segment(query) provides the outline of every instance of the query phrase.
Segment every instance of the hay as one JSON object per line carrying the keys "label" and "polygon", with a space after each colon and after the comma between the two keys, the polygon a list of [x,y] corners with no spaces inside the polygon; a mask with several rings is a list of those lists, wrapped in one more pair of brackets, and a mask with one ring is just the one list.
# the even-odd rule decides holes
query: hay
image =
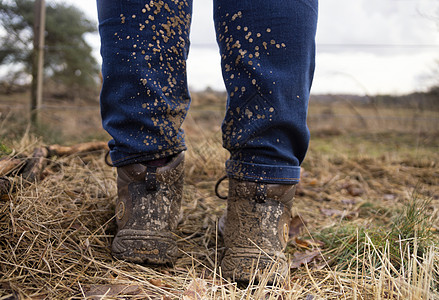
{"label": "hay", "polygon": [[[291,240],[288,250],[292,264],[296,252],[313,253],[314,257],[292,269],[288,280],[271,287],[260,285],[237,285],[221,277],[220,262],[223,245],[217,231],[217,222],[227,203],[214,196],[213,188],[216,180],[223,175],[223,165],[228,155],[221,149],[219,129],[203,131],[204,141],[200,142],[198,135],[189,136],[183,209],[184,219],[178,228],[177,236],[181,255],[174,267],[148,267],[115,260],[110,254],[110,244],[115,231],[113,213],[116,194],[115,170],[105,165],[105,152],[100,150],[45,158],[41,181],[28,181],[21,176],[9,176],[8,194],[0,199],[0,299],[224,299],[228,298],[265,299],[321,299],[360,298],[439,299],[437,291],[439,249],[433,246],[424,258],[413,257],[403,275],[387,271],[393,269],[385,253],[378,253],[387,268],[374,269],[364,256],[364,266],[369,266],[368,274],[356,269],[340,270],[332,264],[318,242],[302,244]],[[336,226],[349,214],[351,223],[368,226],[372,223],[388,223],[393,209],[399,209],[409,200],[411,191],[416,188],[421,195],[432,199],[428,214],[432,217],[439,210],[437,156],[412,160],[396,153],[378,158],[365,155],[350,156],[341,151],[336,156],[314,151],[312,147],[303,170],[303,179],[299,187],[295,211],[307,224],[302,237],[295,241],[305,240],[321,229]],[[12,160],[20,155],[30,157],[34,148],[44,146],[38,139],[27,137],[13,145],[14,151],[6,157]],[[324,259],[313,259],[320,256],[311,251],[323,251]],[[196,132],[201,128],[193,126],[187,132]],[[364,204],[370,204],[373,209],[364,209]],[[375,251],[369,242],[370,251]],[[327,215],[324,209],[331,210]]]}

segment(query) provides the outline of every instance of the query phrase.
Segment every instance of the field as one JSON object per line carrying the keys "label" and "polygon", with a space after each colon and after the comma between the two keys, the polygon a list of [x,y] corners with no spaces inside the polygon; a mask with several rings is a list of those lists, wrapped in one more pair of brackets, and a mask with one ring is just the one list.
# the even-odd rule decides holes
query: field
{"label": "field", "polygon": [[113,259],[109,249],[115,229],[113,213],[116,194],[115,169],[105,164],[105,149],[44,156],[41,172],[31,182],[20,175],[26,162],[32,161],[34,150],[57,144],[70,146],[93,141],[106,141],[109,137],[100,127],[98,104],[51,101],[42,113],[42,123],[38,128],[28,126],[23,100],[28,95],[20,94],[1,102],[0,113],[0,148],[2,160],[15,160],[18,164],[7,173],[0,168],[1,180],[10,182],[0,200],[0,299],[308,299],[439,299],[439,108],[389,105],[360,100],[349,96],[313,97],[309,111],[309,124],[312,136],[309,152],[303,165],[302,178],[297,190],[296,202],[287,251],[291,265],[289,279],[266,287],[264,282],[239,285],[221,277],[219,263],[223,249],[221,237],[217,233],[217,222],[227,203],[214,195],[214,184],[224,175],[223,166],[228,154],[222,149],[220,127],[225,105],[225,94],[208,91],[194,94],[191,111],[184,125],[187,137],[186,176],[183,210],[184,216],[177,233],[181,256],[174,267],[152,267],[137,265]]}

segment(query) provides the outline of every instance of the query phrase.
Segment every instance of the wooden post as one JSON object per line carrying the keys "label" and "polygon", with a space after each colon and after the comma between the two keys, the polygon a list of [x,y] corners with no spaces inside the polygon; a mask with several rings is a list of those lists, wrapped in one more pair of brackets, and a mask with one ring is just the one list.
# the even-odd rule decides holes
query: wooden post
{"label": "wooden post", "polygon": [[31,121],[34,126],[39,122],[39,113],[42,106],[43,78],[44,61],[45,21],[45,15],[46,9],[45,4],[45,0],[36,0],[35,3],[34,36],[34,40],[32,72],[31,108]]}

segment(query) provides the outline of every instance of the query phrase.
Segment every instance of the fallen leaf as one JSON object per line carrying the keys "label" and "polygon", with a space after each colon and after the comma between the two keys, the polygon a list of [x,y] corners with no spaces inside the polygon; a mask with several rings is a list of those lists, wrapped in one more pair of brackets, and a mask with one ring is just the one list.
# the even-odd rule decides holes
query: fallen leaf
{"label": "fallen leaf", "polygon": [[313,251],[297,252],[293,254],[293,258],[291,264],[290,263],[290,268],[298,268],[302,265],[308,264],[314,260],[318,259],[321,257],[320,250],[315,250]]}
{"label": "fallen leaf", "polygon": [[343,218],[350,219],[355,215],[355,212],[349,212],[345,210],[341,211],[342,210],[321,208],[320,210],[325,216],[334,217],[339,217]]}
{"label": "fallen leaf", "polygon": [[87,287],[85,293],[86,298],[92,300],[105,298],[110,297],[123,297],[128,296],[131,300],[131,298],[135,298],[139,299],[143,298],[147,298],[152,295],[148,295],[145,290],[144,290],[138,285],[129,285],[117,284],[113,285],[110,284],[106,285],[92,285]]}
{"label": "fallen leaf", "polygon": [[318,200],[316,201],[323,202],[330,202],[336,200],[336,198],[326,193],[322,192],[323,193],[319,193],[316,199]]}
{"label": "fallen leaf", "polygon": [[365,193],[365,191],[358,182],[354,181],[350,181],[343,183],[341,186],[341,188],[346,190],[351,196],[359,196]]}
{"label": "fallen leaf", "polygon": [[362,188],[353,186],[349,186],[347,189],[347,191],[348,191],[350,195],[355,196],[360,196],[360,195],[364,194],[364,190]]}
{"label": "fallen leaf", "polygon": [[183,294],[182,300],[202,300],[207,299],[207,294],[206,296],[207,290],[207,285],[205,281],[201,279],[197,278],[191,282],[186,290]]}
{"label": "fallen leaf", "polygon": [[0,176],[2,176],[6,175],[11,172],[17,169],[22,165],[23,165],[23,161],[19,159],[10,158],[8,157],[9,158],[4,158],[0,159]]}
{"label": "fallen leaf", "polygon": [[292,218],[291,218],[289,226],[289,238],[292,238],[299,235],[306,224],[306,222],[300,216],[296,216]]}
{"label": "fallen leaf", "polygon": [[335,209],[331,209],[321,208],[320,211],[326,216],[342,216],[344,214],[343,211],[342,211]]}
{"label": "fallen leaf", "polygon": [[318,184],[318,180],[316,179],[312,179],[309,183],[309,185],[314,186],[316,186]]}
{"label": "fallen leaf", "polygon": [[309,248],[309,244],[304,240],[302,240],[296,237],[294,240],[296,245],[299,247],[308,249]]}
{"label": "fallen leaf", "polygon": [[352,199],[345,199],[341,200],[341,203],[347,205],[354,205],[356,204],[356,200]]}
{"label": "fallen leaf", "polygon": [[160,287],[164,287],[167,285],[160,279],[150,279],[149,282],[155,286]]}
{"label": "fallen leaf", "polygon": [[310,240],[305,240],[310,246],[317,247],[322,247],[326,244],[324,242],[317,240],[314,239]]}
{"label": "fallen leaf", "polygon": [[296,237],[294,240],[297,246],[301,247],[302,248],[309,249],[313,247],[320,247],[324,246],[324,243],[321,241],[317,240],[305,239],[307,240],[300,239]]}
{"label": "fallen leaf", "polygon": [[384,200],[390,200],[388,201],[394,200],[396,199],[396,195],[392,194],[384,194],[383,196]]}

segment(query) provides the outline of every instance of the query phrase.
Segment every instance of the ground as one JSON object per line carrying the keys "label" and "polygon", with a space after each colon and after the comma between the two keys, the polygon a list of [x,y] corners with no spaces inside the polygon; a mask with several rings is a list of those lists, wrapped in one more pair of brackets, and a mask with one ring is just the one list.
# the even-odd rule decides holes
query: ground
{"label": "ground", "polygon": [[[221,277],[219,266],[223,244],[215,226],[227,203],[216,197],[214,191],[215,182],[224,175],[223,166],[228,154],[222,149],[220,127],[225,105],[224,93],[208,92],[194,94],[192,108],[184,126],[187,134],[186,177],[183,208],[184,217],[177,233],[181,257],[174,266],[158,267],[136,265],[113,259],[109,249],[115,228],[113,214],[116,193],[115,170],[105,164],[105,149],[64,155],[52,155],[45,159],[46,166],[39,181],[27,182],[17,171],[4,174],[13,185],[0,199],[0,299],[148,299],[235,299],[439,299],[439,214],[439,120],[437,108],[425,109],[363,102],[347,97],[332,97],[330,101],[315,97],[310,103],[309,124],[312,137],[308,154],[303,165],[302,180],[298,187],[287,253],[292,264],[289,279],[268,287],[261,283],[238,285]],[[15,101],[2,101],[0,138],[2,158],[28,160],[35,149],[58,143],[66,145],[109,139],[100,127],[99,112],[96,104],[53,102],[42,113],[43,126],[29,128],[22,112],[26,107]],[[219,190],[226,193],[226,183]]]}

